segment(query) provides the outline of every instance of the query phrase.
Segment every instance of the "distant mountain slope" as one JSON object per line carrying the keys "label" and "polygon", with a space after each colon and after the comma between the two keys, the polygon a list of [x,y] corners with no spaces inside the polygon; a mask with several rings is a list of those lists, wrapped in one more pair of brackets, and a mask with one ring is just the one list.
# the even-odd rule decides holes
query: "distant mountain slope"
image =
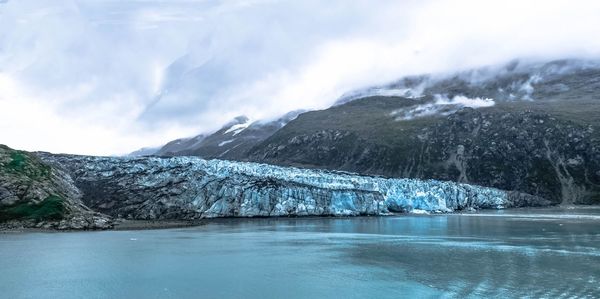
{"label": "distant mountain slope", "polygon": [[559,60],[543,63],[522,63],[517,60],[500,67],[490,67],[470,70],[452,74],[410,76],[386,85],[378,86],[352,92],[342,97],[337,103],[338,105],[357,99],[373,96],[393,96],[411,98],[418,100],[425,96],[436,96],[445,98],[464,97],[471,99],[492,99],[496,102],[528,102],[527,107],[547,109],[578,122],[600,124],[600,119],[598,115],[598,102],[600,98],[600,61],[580,60]]}
{"label": "distant mountain slope", "polygon": [[174,156],[189,155],[200,156],[206,158],[217,158],[238,160],[244,158],[249,149],[263,141],[296,117],[303,111],[293,111],[275,120],[269,121],[257,121],[251,122],[246,116],[241,116],[236,118],[224,126],[220,130],[208,135],[199,135],[193,138],[185,139],[180,139],[169,142],[154,154],[161,156]]}
{"label": "distant mountain slope", "polygon": [[155,155],[163,155],[167,156],[172,155],[176,155],[181,152],[184,151],[197,148],[201,143],[207,136],[205,134],[201,134],[190,138],[183,138],[174,140],[169,142],[163,146],[153,153]]}
{"label": "distant mountain slope", "polygon": [[370,96],[397,96],[413,98],[428,94],[444,93],[450,95],[460,94],[470,97],[481,97],[486,96],[501,100],[526,100],[557,95],[564,95],[569,91],[578,93],[582,91],[594,91],[579,84],[587,78],[594,77],[600,67],[600,61],[592,60],[565,59],[546,62],[524,62],[516,60],[503,65],[478,68],[451,73],[431,74],[424,74],[404,77],[390,83],[349,92],[337,101],[341,104],[359,98]]}
{"label": "distant mountain slope", "polygon": [[128,154],[126,156],[136,157],[143,156],[150,156],[155,154],[162,148],[158,147],[144,147]]}

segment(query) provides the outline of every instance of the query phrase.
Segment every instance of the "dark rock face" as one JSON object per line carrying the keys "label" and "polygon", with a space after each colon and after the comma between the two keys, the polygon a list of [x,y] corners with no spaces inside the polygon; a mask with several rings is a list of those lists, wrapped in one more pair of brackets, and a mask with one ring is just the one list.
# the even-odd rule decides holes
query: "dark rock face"
{"label": "dark rock face", "polygon": [[0,144],[0,223],[0,227],[9,228],[32,227],[62,229],[104,229],[112,227],[112,221],[106,216],[92,211],[81,203],[81,194],[69,176],[62,171],[43,162],[33,154],[14,150]]}
{"label": "dark rock face", "polygon": [[600,167],[600,141],[594,135],[594,128],[567,121],[561,121],[547,113],[530,111],[513,113],[505,112],[488,113],[467,108],[449,117],[432,128],[422,129],[423,143],[423,163],[427,163],[422,172],[415,175],[460,181],[495,187],[507,190],[515,190],[543,197],[557,203],[567,204],[600,202],[600,177],[596,174]]}
{"label": "dark rock face", "polygon": [[[375,140],[363,132],[350,127],[346,130],[334,129],[323,130],[319,124],[314,124],[313,119],[337,117],[333,114],[312,116],[307,122],[300,125],[306,133],[286,135],[283,129],[252,152],[252,159],[271,163],[313,166],[400,177],[429,178],[454,181],[494,187],[505,190],[514,190],[546,198],[555,203],[600,203],[600,142],[593,127],[559,119],[543,112],[519,112],[465,108],[450,115],[416,127],[400,124],[394,130],[402,138],[402,142],[397,144],[383,142],[387,133],[374,131],[371,135],[381,136],[381,140]],[[364,102],[374,101],[376,98]]]}
{"label": "dark rock face", "polygon": [[454,210],[527,206],[543,206],[551,203],[541,198],[516,192],[507,192],[496,189],[447,182],[404,179],[390,179],[324,171],[272,166],[263,164],[212,160],[208,161],[193,157],[160,158],[156,157],[135,158],[112,158],[40,154],[43,160],[54,165],[65,167],[73,178],[77,187],[82,191],[84,203],[94,209],[118,218],[186,220],[209,217],[301,216],[383,215],[393,212],[420,210],[431,212],[449,212]]}

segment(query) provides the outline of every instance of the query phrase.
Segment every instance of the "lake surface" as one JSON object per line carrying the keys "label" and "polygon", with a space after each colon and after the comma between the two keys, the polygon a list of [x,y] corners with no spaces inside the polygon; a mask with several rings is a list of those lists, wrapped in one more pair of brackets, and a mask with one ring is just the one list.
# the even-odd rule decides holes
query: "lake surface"
{"label": "lake surface", "polygon": [[331,298],[524,297],[600,297],[600,208],[578,208],[574,209],[543,209],[494,211],[481,214],[457,215],[339,218],[251,219],[217,220],[200,227],[161,230],[52,233],[14,233],[0,234],[0,298]]}

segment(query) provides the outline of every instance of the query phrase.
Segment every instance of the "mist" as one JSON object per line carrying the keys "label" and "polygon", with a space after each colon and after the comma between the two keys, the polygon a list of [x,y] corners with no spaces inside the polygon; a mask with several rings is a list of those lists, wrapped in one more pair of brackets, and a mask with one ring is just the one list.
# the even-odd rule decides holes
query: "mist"
{"label": "mist", "polygon": [[123,154],[145,146],[157,146],[173,139],[215,130],[235,116],[245,115],[252,119],[274,118],[293,110],[327,108],[348,92],[397,80],[403,76],[430,73],[449,73],[476,67],[500,65],[515,59],[538,61],[569,58],[600,59],[600,3],[596,1],[293,1],[258,0],[251,1],[165,0],[94,1],[90,0],[54,1],[0,0],[0,142],[19,149],[102,155]]}

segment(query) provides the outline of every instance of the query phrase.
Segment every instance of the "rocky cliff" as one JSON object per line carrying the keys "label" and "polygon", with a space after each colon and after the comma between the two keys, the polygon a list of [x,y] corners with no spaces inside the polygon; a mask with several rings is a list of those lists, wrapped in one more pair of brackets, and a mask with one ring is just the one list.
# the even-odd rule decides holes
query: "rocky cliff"
{"label": "rocky cliff", "polygon": [[445,212],[469,209],[549,205],[548,201],[541,198],[520,193],[456,183],[431,180],[424,181],[412,179],[391,179],[379,177],[360,176],[352,174],[274,166],[263,164],[200,159],[195,157],[158,158],[154,157],[134,158],[117,158],[40,154],[43,160],[57,167],[64,167],[74,180],[75,184],[83,193],[83,202],[92,209],[117,217],[133,219],[192,219],[208,217],[296,216],[383,215],[392,212],[423,210]]}
{"label": "rocky cliff", "polygon": [[103,229],[111,227],[111,220],[106,216],[92,211],[82,204],[81,199],[82,194],[75,186],[70,177],[66,173],[43,162],[33,154],[14,150],[0,144],[0,223],[0,227],[8,228],[33,227],[63,229]]}
{"label": "rocky cliff", "polygon": [[520,110],[505,106],[476,109],[462,108],[446,116],[428,117],[399,121],[389,111],[412,110],[413,106],[404,106],[410,99],[377,97],[359,100],[325,110],[305,113],[251,151],[250,159],[275,164],[319,167],[398,177],[447,180],[518,191],[546,198],[557,204],[588,203],[600,203],[600,142],[596,126],[584,125],[538,110]]}

